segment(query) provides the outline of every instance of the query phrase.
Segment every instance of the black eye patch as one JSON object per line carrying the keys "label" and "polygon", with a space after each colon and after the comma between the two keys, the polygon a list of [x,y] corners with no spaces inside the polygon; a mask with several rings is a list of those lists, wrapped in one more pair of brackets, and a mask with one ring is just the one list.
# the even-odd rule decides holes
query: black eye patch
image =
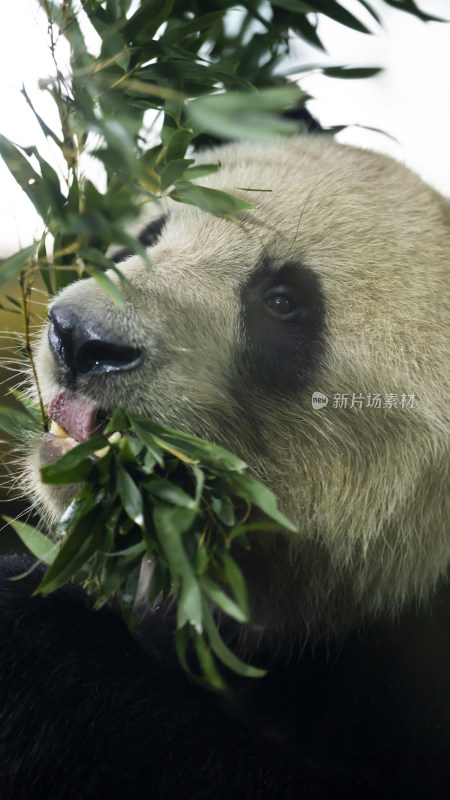
{"label": "black eye patch", "polygon": [[[153,247],[157,242],[168,217],[167,213],[151,221],[141,232],[137,238],[145,247]],[[135,254],[131,249],[124,248],[113,255],[112,260],[114,263],[118,263],[126,259]]]}
{"label": "black eye patch", "polygon": [[325,303],[319,277],[310,269],[302,264],[288,263],[277,269],[264,262],[253,274],[241,291],[241,345],[236,357],[236,368],[241,378],[262,389],[287,395],[295,392],[309,381],[317,369],[324,346],[325,332]]}

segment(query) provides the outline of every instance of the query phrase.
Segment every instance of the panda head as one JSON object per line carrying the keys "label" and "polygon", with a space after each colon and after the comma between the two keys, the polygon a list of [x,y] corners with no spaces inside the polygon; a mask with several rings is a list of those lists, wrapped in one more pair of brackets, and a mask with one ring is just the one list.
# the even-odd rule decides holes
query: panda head
{"label": "panda head", "polygon": [[[201,161],[222,163],[218,173],[202,180],[202,184],[237,194],[255,205],[241,216],[238,224],[171,201],[149,223],[151,269],[136,255],[119,265],[139,293],[127,292],[125,310],[118,309],[92,279],[79,282],[63,291],[52,304],[49,325],[38,347],[38,368],[45,401],[63,426],[83,439],[93,431],[96,416],[119,405],[228,447],[248,463],[251,471],[276,493],[281,508],[298,526],[298,533],[258,534],[242,564],[248,581],[254,619],[272,640],[338,635],[380,613],[394,613],[408,601],[426,598],[446,572],[450,559],[445,503],[448,460],[448,405],[445,290],[450,256],[450,204],[412,173],[387,157],[336,144],[325,136],[276,141],[272,146],[233,145],[203,154]],[[31,459],[35,491],[51,515],[58,516],[69,500],[65,487],[44,487],[39,480],[39,467],[54,460],[64,451],[65,441],[49,435],[36,441]]]}

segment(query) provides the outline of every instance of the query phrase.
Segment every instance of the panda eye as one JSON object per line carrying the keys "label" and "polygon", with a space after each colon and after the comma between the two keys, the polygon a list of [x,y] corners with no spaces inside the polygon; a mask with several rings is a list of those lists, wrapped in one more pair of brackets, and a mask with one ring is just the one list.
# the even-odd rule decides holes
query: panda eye
{"label": "panda eye", "polygon": [[266,294],[264,299],[268,309],[271,314],[285,320],[291,320],[297,317],[299,313],[299,307],[297,301],[285,287],[276,287]]}

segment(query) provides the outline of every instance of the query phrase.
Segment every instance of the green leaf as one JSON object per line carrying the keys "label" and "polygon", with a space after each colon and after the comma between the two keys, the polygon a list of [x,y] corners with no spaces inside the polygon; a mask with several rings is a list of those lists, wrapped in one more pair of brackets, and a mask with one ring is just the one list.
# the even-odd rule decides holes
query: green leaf
{"label": "green leaf", "polygon": [[326,49],[318,36],[316,26],[311,23],[306,16],[298,15],[294,23],[294,20],[291,28],[295,31],[306,41],[310,44],[326,53]]}
{"label": "green leaf", "polygon": [[[205,677],[207,684],[219,691],[225,691],[227,687],[226,684],[217,668],[215,660],[212,653],[203,637],[194,632],[194,644],[200,667]],[[179,654],[179,648],[177,647],[177,653]],[[177,636],[175,642],[177,646]]]}
{"label": "green leaf", "polygon": [[36,254],[38,247],[38,243],[34,243],[5,260],[0,267],[0,286],[13,278],[17,277],[20,272],[29,265]]}
{"label": "green leaf", "polygon": [[273,522],[259,521],[257,522],[239,524],[230,529],[227,534],[227,540],[231,542],[235,540],[244,546],[247,539],[247,534],[252,532],[259,533],[274,533],[279,531],[285,527],[279,523]]}
{"label": "green leaf", "polygon": [[328,77],[343,79],[365,79],[376,76],[382,72],[382,68],[377,67],[352,68],[344,66],[338,66],[334,67],[322,68],[322,73]]}
{"label": "green leaf", "polygon": [[238,674],[245,677],[262,677],[266,674],[265,670],[254,667],[240,660],[225,644],[221,638],[218,630],[208,606],[207,601],[202,600],[204,626],[212,649],[216,655],[229,669]]}
{"label": "green leaf", "polygon": [[170,590],[171,586],[170,572],[166,563],[162,559],[160,555],[154,560],[154,565],[149,583],[147,587],[146,597],[148,605],[151,607],[160,595],[166,597]]}
{"label": "green leaf", "polygon": [[75,497],[67,507],[63,513],[58,523],[57,530],[61,537],[60,541],[74,529],[80,521],[93,507],[96,500],[92,492],[87,492],[85,486]]}
{"label": "green leaf", "polygon": [[60,180],[56,171],[40,154],[37,148],[34,146],[22,147],[23,151],[30,157],[34,157],[38,161],[41,172],[42,180],[40,187],[40,191],[47,200],[48,208],[52,210],[54,215],[59,216],[59,212],[65,203],[65,198],[61,192],[60,184]]}
{"label": "green leaf", "polygon": [[350,28],[363,33],[372,33],[361,21],[345,8],[334,0],[307,0],[307,2],[299,2],[299,0],[272,0],[273,5],[293,12],[299,14],[304,14],[308,12],[317,12],[322,13],[334,20]]}
{"label": "green leaf", "polygon": [[20,91],[29,106],[40,126],[44,134],[47,138],[51,138],[59,148],[62,148],[63,143],[54,132],[46,123],[44,119],[39,115],[34,106],[29,96],[26,91],[25,87],[22,84],[22,88]]}
{"label": "green leaf", "polygon": [[15,308],[11,308],[10,306],[5,306],[4,304],[0,303],[0,309],[3,311],[5,311],[11,314],[20,314],[23,313]]}
{"label": "green leaf", "polygon": [[167,20],[174,5],[174,0],[148,0],[138,7],[134,14],[128,21],[124,27],[122,33],[126,40],[137,44],[151,41],[161,24]]}
{"label": "green leaf", "polygon": [[195,495],[195,506],[199,507],[202,495],[202,493],[205,481],[205,475],[203,470],[195,466],[191,466],[190,470],[194,476],[196,486]]}
{"label": "green leaf", "polygon": [[39,405],[26,394],[17,389],[11,389],[10,391],[13,396],[23,405],[29,415],[41,429],[42,423],[41,414]]}
{"label": "green leaf", "polygon": [[294,532],[299,530],[289,519],[278,510],[276,498],[274,494],[265,486],[246,474],[240,473],[233,473],[228,476],[228,482],[232,491],[250,503],[254,504],[264,512],[269,517],[279,523],[282,527]]}
{"label": "green leaf", "polygon": [[373,7],[371,3],[370,4],[368,0],[359,0],[359,1],[369,13],[377,23],[381,26],[382,24],[382,20],[379,14]]}
{"label": "green leaf", "polygon": [[[155,438],[145,425],[146,419],[135,415],[130,415],[130,421],[138,437],[146,446],[148,451],[157,464],[162,467],[164,463],[163,451],[155,439]],[[106,433],[113,432],[116,428],[115,415],[106,429]],[[127,426],[129,427],[128,418],[127,420]]]}
{"label": "green leaf", "polygon": [[212,509],[218,519],[227,526],[233,526],[236,522],[236,518],[234,505],[230,497],[225,494],[219,497],[211,494],[209,497]]}
{"label": "green leaf", "polygon": [[385,0],[386,3],[396,9],[405,11],[415,16],[425,22],[431,21],[444,22],[448,22],[449,20],[429,14],[420,10],[413,0]]}
{"label": "green leaf", "polygon": [[189,120],[195,131],[207,131],[223,138],[242,140],[243,139],[261,142],[271,142],[276,135],[291,135],[297,132],[296,122],[281,117],[280,112],[299,103],[305,94],[296,86],[292,85],[268,89],[253,94],[242,92],[231,92],[209,95],[196,99],[189,104]]}
{"label": "green leaf", "polygon": [[105,528],[103,519],[99,518],[98,509],[93,508],[79,523],[66,540],[38,587],[35,593],[49,594],[54,591],[68,581],[83,567],[86,562],[97,550],[101,549],[105,536]]}
{"label": "green leaf", "polygon": [[20,302],[15,298],[9,295],[5,295],[5,296],[9,303],[11,303],[17,309],[18,309],[20,313],[22,309],[22,306]]}
{"label": "green leaf", "polygon": [[240,569],[232,557],[227,552],[222,557],[223,565],[228,582],[234,596],[243,614],[245,619],[249,619],[249,613],[247,591],[244,577]]}
{"label": "green leaf", "polygon": [[254,208],[253,204],[247,202],[239,198],[219,190],[204,187],[193,184],[188,181],[177,181],[174,189],[169,196],[176,201],[193,205],[205,211],[219,216],[234,217],[236,213],[246,210]]}
{"label": "green leaf", "polygon": [[79,444],[65,454],[55,463],[42,468],[41,471],[41,477],[44,483],[57,485],[60,484],[68,484],[80,482],[86,480],[95,465],[88,457],[97,451],[109,444],[104,437],[96,437],[83,443]]}
{"label": "green leaf", "polygon": [[160,499],[175,506],[179,506],[190,509],[195,509],[198,504],[195,499],[186,493],[183,489],[167,479],[163,478],[153,478],[148,484],[148,489],[151,495],[154,495]]}
{"label": "green leaf", "polygon": [[137,624],[133,614],[134,607],[139,585],[140,569],[140,560],[132,569],[128,569],[128,575],[125,582],[125,585],[120,597],[120,606],[122,615],[130,628],[133,629],[133,627],[137,628]]}
{"label": "green leaf", "polygon": [[[187,623],[192,626],[197,633],[202,633],[203,629],[202,610],[201,593],[199,585],[193,570],[187,567],[183,573],[180,592],[178,597],[177,620],[177,627],[181,628]],[[173,548],[174,537],[170,541]]]}
{"label": "green leaf", "polygon": [[[141,541],[136,544],[128,547],[122,550],[112,552],[104,554],[106,558],[120,560],[122,564],[127,561],[133,561],[137,557],[142,556],[146,551],[145,542]],[[120,512],[120,507],[116,509]]]}
{"label": "green leaf", "polygon": [[89,263],[85,263],[85,269],[88,274],[91,275],[119,308],[124,309],[125,307],[125,302],[120,289],[102,269]]}
{"label": "green leaf", "polygon": [[142,495],[131,476],[118,460],[115,466],[116,487],[124,508],[130,518],[141,528],[144,523]]}
{"label": "green leaf", "polygon": [[189,166],[193,163],[193,159],[188,159],[182,158],[170,161],[162,170],[160,175],[161,181],[161,190],[164,192],[172,185],[176,183],[184,174]]}
{"label": "green leaf", "polygon": [[174,507],[167,504],[159,502],[153,507],[153,518],[155,526],[161,536],[161,540],[165,541],[171,537],[187,531],[191,526],[196,516],[196,510],[179,507]]}
{"label": "green leaf", "polygon": [[41,177],[34,169],[20,148],[4,136],[0,134],[0,153],[13,176],[17,182],[27,195],[35,207],[39,215],[45,220],[48,212],[47,194]]}
{"label": "green leaf", "polygon": [[[176,24],[171,26],[162,36],[162,41],[167,44],[172,43],[176,44],[181,41],[186,37],[193,33],[197,33],[211,27],[224,16],[226,9],[224,8],[220,10],[201,15],[195,15],[193,19],[186,23],[182,24],[178,24],[178,20],[176,20]],[[171,21],[169,17],[169,23]]]}
{"label": "green leaf", "polygon": [[[135,586],[135,571],[139,579],[142,556],[145,551],[145,545],[142,541],[136,545],[128,548],[120,553],[105,553],[102,567],[99,571],[99,579],[100,589],[98,597],[98,603],[102,604],[112,595],[122,587],[125,594],[129,589],[132,594],[136,592],[137,586]],[[132,576],[132,583],[127,590],[127,586],[129,582],[130,576]]]}
{"label": "green leaf", "polygon": [[131,425],[128,414],[121,407],[117,407],[114,411],[111,418],[106,427],[105,432],[108,435],[117,431],[121,432],[130,431]]}
{"label": "green leaf", "polygon": [[244,622],[248,621],[247,615],[237,602],[230,598],[209,576],[205,575],[199,578],[200,587],[211,601],[221,609],[228,615],[240,622]]}
{"label": "green leaf", "polygon": [[0,408],[0,429],[18,438],[23,438],[24,431],[42,432],[42,426],[37,420],[20,410],[4,406]]}
{"label": "green leaf", "polygon": [[186,151],[192,139],[193,132],[190,128],[181,127],[175,131],[168,142],[165,158],[167,163],[176,160],[184,159]]}
{"label": "green leaf", "polygon": [[197,179],[210,174],[217,173],[221,167],[220,163],[215,164],[201,164],[190,166],[186,171],[186,177],[189,181]]}
{"label": "green leaf", "polygon": [[208,441],[164,425],[160,425],[145,417],[128,412],[128,418],[133,428],[147,445],[144,435],[151,434],[150,442],[157,440],[171,445],[193,460],[200,459],[209,467],[225,471],[232,470],[243,471],[246,467],[245,462],[225,449]]}
{"label": "green leaf", "polygon": [[49,538],[33,527],[27,524],[6,516],[2,517],[15,531],[29,551],[39,560],[48,565],[52,563],[58,549],[56,545],[49,541]]}
{"label": "green leaf", "polygon": [[160,542],[164,555],[170,568],[171,575],[174,581],[179,587],[179,592],[177,616],[177,627],[180,628],[187,623],[193,626],[198,632],[202,632],[202,611],[201,594],[198,582],[186,553],[181,536],[173,526],[167,527],[167,512],[172,509],[167,505],[164,509],[163,504],[159,504],[154,508],[153,515],[156,529],[161,533]]}

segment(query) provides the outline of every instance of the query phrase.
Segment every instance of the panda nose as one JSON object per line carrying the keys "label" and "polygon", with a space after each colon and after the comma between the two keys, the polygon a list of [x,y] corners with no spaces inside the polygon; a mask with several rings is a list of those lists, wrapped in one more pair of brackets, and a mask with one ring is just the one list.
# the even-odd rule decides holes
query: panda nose
{"label": "panda nose", "polygon": [[112,335],[106,335],[102,328],[101,323],[83,319],[76,311],[66,307],[56,305],[49,312],[50,324],[48,334],[49,343],[58,361],[63,367],[71,372],[74,377],[78,376],[118,372],[130,370],[139,365],[143,359],[142,351],[138,348],[125,344]]}

